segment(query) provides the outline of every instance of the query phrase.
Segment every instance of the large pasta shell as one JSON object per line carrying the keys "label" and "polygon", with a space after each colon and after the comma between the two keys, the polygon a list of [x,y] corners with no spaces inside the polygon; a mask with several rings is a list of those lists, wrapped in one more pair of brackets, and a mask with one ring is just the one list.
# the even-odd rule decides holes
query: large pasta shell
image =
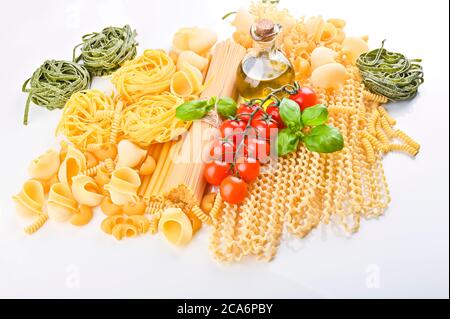
{"label": "large pasta shell", "polygon": [[171,80],[170,87],[170,89],[171,93],[177,96],[182,97],[188,97],[193,95],[195,91],[194,90],[194,85],[191,81],[186,73],[182,71],[177,71],[173,76]]}
{"label": "large pasta shell", "polygon": [[35,179],[48,180],[57,173],[60,165],[59,153],[54,150],[48,150],[48,151],[32,161],[28,167],[28,171],[31,178]]}
{"label": "large pasta shell", "polygon": [[180,70],[183,65],[183,63],[188,63],[193,66],[202,71],[206,68],[209,62],[208,59],[203,57],[196,53],[192,51],[184,51],[179,54],[177,62],[177,69]]}
{"label": "large pasta shell", "polygon": [[78,175],[86,169],[86,159],[83,153],[72,146],[69,146],[67,154],[64,160],[59,169],[58,176],[60,182],[66,185],[71,186],[73,177]]}
{"label": "large pasta shell", "polygon": [[73,195],[76,201],[80,204],[91,207],[95,207],[101,204],[103,197],[98,186],[95,182],[94,179],[88,176],[81,175],[79,176],[73,177],[72,182],[72,187],[71,187]]}
{"label": "large pasta shell", "polygon": [[337,53],[333,50],[329,48],[325,47],[317,47],[311,54],[311,66],[313,70],[314,70],[323,65],[331,63],[334,63],[337,55]]}
{"label": "large pasta shell", "polygon": [[163,214],[159,223],[159,231],[163,233],[167,240],[173,244],[179,246],[183,246],[188,244],[191,240],[193,235],[193,231],[192,224],[190,220],[186,214],[180,209],[176,208],[170,208],[165,210]]}
{"label": "large pasta shell", "polygon": [[105,185],[105,189],[110,193],[111,201],[115,204],[121,206],[125,205],[129,203],[136,203],[139,199],[137,192],[141,182],[139,175],[136,171],[128,167],[123,167],[116,169],[113,173],[109,184]]}
{"label": "large pasta shell", "polygon": [[184,62],[180,67],[180,71],[185,72],[192,84],[194,93],[199,93],[203,88],[202,84],[204,79],[201,71],[192,65],[186,62]]}
{"label": "large pasta shell", "polygon": [[17,214],[23,217],[33,217],[42,213],[45,200],[45,194],[43,185],[39,181],[35,180],[30,180],[25,182],[20,193],[12,197],[16,204],[16,208]]}
{"label": "large pasta shell", "polygon": [[128,140],[121,140],[118,145],[118,158],[117,167],[122,167],[124,166],[128,167],[133,168],[140,164],[144,159],[147,154],[146,150],[142,149],[133,143]]}
{"label": "large pasta shell", "polygon": [[344,40],[342,44],[342,49],[346,56],[348,61],[353,64],[355,64],[357,60],[360,55],[369,51],[369,47],[367,43],[361,38],[353,37],[349,37]]}
{"label": "large pasta shell", "polygon": [[78,205],[71,192],[70,187],[62,183],[56,183],[51,187],[48,199],[47,207],[47,211],[50,218],[56,221],[60,222],[64,222],[68,220],[73,214],[78,212]]}
{"label": "large pasta shell", "polygon": [[201,54],[210,50],[214,45],[217,41],[217,34],[213,31],[209,29],[203,28],[193,28],[188,37],[188,42],[189,50]]}
{"label": "large pasta shell", "polygon": [[311,77],[311,81],[313,86],[324,89],[336,89],[343,85],[347,78],[346,68],[342,64],[336,63],[330,63],[325,65],[321,66],[314,70]]}

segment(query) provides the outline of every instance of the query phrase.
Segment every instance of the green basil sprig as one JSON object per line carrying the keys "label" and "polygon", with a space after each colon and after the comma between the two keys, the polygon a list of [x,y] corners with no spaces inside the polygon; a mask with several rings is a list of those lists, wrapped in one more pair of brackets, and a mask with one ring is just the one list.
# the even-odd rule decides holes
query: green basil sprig
{"label": "green basil sprig", "polygon": [[228,118],[236,116],[238,108],[235,100],[229,97],[222,97],[217,101],[216,105],[216,109],[219,115],[223,117],[224,118]]}
{"label": "green basil sprig", "polygon": [[[280,102],[280,115],[287,128],[279,132],[277,145],[279,156],[284,156],[290,153],[297,151],[299,143],[302,141],[307,148],[312,152],[325,153],[332,153],[342,150],[344,146],[344,140],[340,131],[333,127],[326,125],[329,118],[328,110],[326,106],[320,104],[307,109],[302,113],[297,103],[285,98]],[[309,127],[308,133],[303,133],[304,127]]]}
{"label": "green basil sprig", "polygon": [[208,100],[199,100],[186,102],[176,108],[176,118],[185,121],[190,121],[199,120],[205,117],[212,109],[216,108],[219,114],[226,118],[235,116],[237,112],[237,103],[233,99],[228,97],[224,97],[219,99],[217,97],[213,97]]}

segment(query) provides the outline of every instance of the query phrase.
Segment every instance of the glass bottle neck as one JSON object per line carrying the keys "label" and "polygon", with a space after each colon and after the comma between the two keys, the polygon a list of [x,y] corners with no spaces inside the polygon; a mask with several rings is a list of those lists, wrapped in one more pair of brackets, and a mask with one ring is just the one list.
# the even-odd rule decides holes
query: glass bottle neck
{"label": "glass bottle neck", "polygon": [[255,48],[257,52],[258,55],[271,55],[275,53],[277,49],[275,39],[273,39],[273,40],[265,42],[261,41],[255,41]]}

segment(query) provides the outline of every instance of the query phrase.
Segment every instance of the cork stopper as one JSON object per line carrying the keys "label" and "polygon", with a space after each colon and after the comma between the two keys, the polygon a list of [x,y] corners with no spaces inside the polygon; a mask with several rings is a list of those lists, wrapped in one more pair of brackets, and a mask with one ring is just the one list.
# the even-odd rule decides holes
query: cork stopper
{"label": "cork stopper", "polygon": [[274,23],[270,20],[266,19],[263,19],[252,25],[251,31],[252,37],[253,37],[255,41],[270,41],[272,40],[280,33],[281,29],[281,25],[276,24]]}

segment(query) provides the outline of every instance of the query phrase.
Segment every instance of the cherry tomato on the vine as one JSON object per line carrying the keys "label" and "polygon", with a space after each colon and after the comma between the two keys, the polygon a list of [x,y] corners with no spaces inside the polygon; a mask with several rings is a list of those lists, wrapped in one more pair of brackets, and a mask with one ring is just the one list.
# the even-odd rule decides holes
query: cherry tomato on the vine
{"label": "cherry tomato on the vine", "polygon": [[215,140],[212,145],[212,147],[210,151],[210,155],[212,159],[227,162],[232,162],[234,157],[235,147],[230,141]]}
{"label": "cherry tomato on the vine", "polygon": [[230,175],[231,171],[231,164],[222,162],[220,161],[212,161],[214,162],[207,163],[205,167],[204,174],[206,181],[210,184],[214,186],[219,186],[226,177]]}
{"label": "cherry tomato on the vine", "polygon": [[316,94],[311,88],[305,87],[301,87],[303,88],[300,88],[297,94],[293,95],[290,96],[290,99],[296,102],[300,107],[302,111],[310,107],[312,107],[318,104],[318,99]]}
{"label": "cherry tomato on the vine", "polygon": [[243,180],[237,177],[233,176],[229,176],[223,180],[220,186],[220,192],[223,199],[226,202],[233,205],[242,203],[248,195],[248,187],[247,183]]}
{"label": "cherry tomato on the vine", "polygon": [[239,144],[242,140],[243,136],[244,131],[245,132],[247,125],[247,123],[241,120],[237,120],[232,119],[224,121],[220,127],[221,136],[232,141],[235,146]]}
{"label": "cherry tomato on the vine", "polygon": [[[258,139],[256,138],[251,137],[246,139],[244,143],[245,147],[244,152],[244,157],[249,158],[255,158],[264,163],[268,160],[271,151],[270,144],[265,140]],[[240,155],[242,154],[237,154]]]}
{"label": "cherry tomato on the vine", "polygon": [[235,168],[235,170],[244,181],[248,183],[253,183],[258,177],[260,173],[260,165],[259,161],[253,158],[241,158],[236,161]]}
{"label": "cherry tomato on the vine", "polygon": [[266,113],[271,116],[273,120],[277,123],[279,131],[280,130],[286,128],[286,127],[281,117],[279,107],[275,105],[272,105],[267,108]]}
{"label": "cherry tomato on the vine", "polygon": [[254,118],[251,123],[251,126],[256,129],[259,138],[264,139],[269,139],[277,133],[278,127],[278,123],[273,119],[265,114],[265,115],[257,117]]}
{"label": "cherry tomato on the vine", "polygon": [[[243,121],[244,121],[247,123],[249,122],[251,114],[254,112],[256,107],[259,107],[259,104],[253,105],[242,104],[239,108],[237,112],[237,117]],[[264,114],[264,112],[262,109],[258,111],[257,112],[254,117]]]}

